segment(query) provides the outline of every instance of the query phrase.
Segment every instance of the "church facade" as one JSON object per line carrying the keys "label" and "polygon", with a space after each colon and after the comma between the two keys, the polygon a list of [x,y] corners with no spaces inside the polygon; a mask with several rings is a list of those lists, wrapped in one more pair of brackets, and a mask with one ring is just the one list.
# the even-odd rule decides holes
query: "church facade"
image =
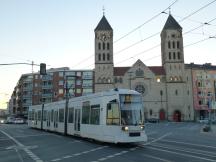
{"label": "church facade", "polygon": [[193,90],[194,85],[192,75],[192,68],[184,63],[184,49],[182,32],[182,28],[174,18],[170,14],[160,34],[161,38],[161,54],[162,66],[146,66],[141,60],[137,60],[131,67],[114,67],[113,56],[113,29],[104,15],[95,29],[95,79],[95,92],[96,92],[113,88],[126,88],[135,90],[139,92],[143,95],[144,109],[144,114],[146,119],[154,119],[176,121],[176,122],[183,121],[193,121],[198,119],[199,115],[195,117],[193,98],[194,97]]}

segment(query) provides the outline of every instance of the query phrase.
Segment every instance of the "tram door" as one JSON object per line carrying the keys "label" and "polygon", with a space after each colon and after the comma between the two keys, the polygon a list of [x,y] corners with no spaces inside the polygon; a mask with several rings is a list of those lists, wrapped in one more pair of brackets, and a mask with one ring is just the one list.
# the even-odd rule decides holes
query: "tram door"
{"label": "tram door", "polygon": [[80,131],[80,109],[75,109],[75,118],[74,125],[74,129],[76,133]]}
{"label": "tram door", "polygon": [[54,129],[55,131],[58,127],[58,111],[54,111]]}

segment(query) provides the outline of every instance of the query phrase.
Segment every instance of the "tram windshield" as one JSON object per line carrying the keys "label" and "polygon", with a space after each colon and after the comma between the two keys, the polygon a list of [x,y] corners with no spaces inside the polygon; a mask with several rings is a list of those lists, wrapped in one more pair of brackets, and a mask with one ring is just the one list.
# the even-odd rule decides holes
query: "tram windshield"
{"label": "tram windshield", "polygon": [[143,116],[142,109],[143,107],[142,103],[142,99],[140,95],[136,95],[126,94],[124,95],[120,95],[120,99],[121,115],[121,124],[124,125],[139,125],[143,124]]}

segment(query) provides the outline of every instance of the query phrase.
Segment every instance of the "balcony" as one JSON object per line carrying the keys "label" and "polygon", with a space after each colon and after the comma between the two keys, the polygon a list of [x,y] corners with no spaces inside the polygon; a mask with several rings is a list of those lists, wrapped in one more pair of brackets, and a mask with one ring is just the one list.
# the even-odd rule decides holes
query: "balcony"
{"label": "balcony", "polygon": [[43,93],[42,96],[42,98],[50,98],[54,95],[51,93]]}
{"label": "balcony", "polygon": [[47,85],[42,85],[42,89],[52,89],[53,85],[51,84],[45,84]]}
{"label": "balcony", "polygon": [[53,77],[50,75],[43,75],[42,77],[42,81],[49,81],[53,80]]}

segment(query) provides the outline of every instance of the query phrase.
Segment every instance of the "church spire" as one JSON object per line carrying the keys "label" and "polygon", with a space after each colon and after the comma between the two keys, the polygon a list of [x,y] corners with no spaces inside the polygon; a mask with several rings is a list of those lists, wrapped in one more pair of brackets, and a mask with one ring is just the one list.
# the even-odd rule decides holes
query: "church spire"
{"label": "church spire", "polygon": [[169,10],[169,16],[163,28],[163,30],[171,29],[178,30],[178,29],[182,30],[182,28],[178,23],[173,17],[170,12]]}

